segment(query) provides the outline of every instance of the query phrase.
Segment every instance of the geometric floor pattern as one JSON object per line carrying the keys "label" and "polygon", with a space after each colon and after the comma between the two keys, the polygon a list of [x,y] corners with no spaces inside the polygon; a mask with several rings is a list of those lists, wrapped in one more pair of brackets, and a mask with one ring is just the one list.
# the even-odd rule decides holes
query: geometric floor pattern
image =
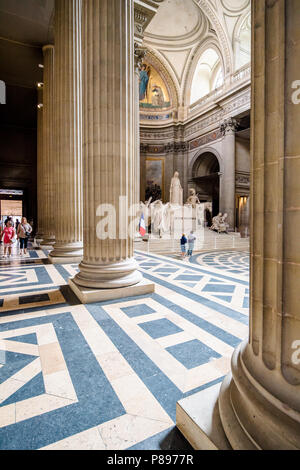
{"label": "geometric floor pattern", "polygon": [[181,450],[188,446],[176,432],[176,401],[222,380],[229,370],[232,352],[248,332],[248,307],[249,297],[247,253],[229,252],[207,253],[193,256],[190,260],[183,260],[137,251],[135,255],[144,277],[155,282],[155,294],[85,305],[81,303],[67,286],[68,278],[74,276],[78,270],[78,265],[49,265],[46,250],[30,250],[26,258],[0,262],[0,449],[168,449]]}

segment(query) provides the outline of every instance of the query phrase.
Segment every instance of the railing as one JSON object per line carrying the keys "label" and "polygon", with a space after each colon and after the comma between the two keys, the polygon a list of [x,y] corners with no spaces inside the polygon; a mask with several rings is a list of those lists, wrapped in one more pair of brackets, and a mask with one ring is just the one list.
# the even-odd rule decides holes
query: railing
{"label": "railing", "polygon": [[231,89],[235,87],[237,83],[241,83],[251,79],[251,65],[249,64],[244,66],[232,74],[231,75],[227,83],[223,83],[222,85],[198,100],[194,103],[190,105],[189,109],[191,113],[196,109],[205,105],[213,102],[220,98],[223,94],[230,92]]}

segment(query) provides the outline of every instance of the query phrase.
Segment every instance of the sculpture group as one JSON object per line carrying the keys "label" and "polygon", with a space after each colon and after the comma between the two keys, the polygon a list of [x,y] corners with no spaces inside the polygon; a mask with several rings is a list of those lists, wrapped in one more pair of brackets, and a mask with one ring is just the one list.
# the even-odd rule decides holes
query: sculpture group
{"label": "sculpture group", "polygon": [[[194,218],[195,222],[199,221],[200,213],[200,209],[204,205],[200,203],[199,198],[197,197],[195,189],[190,189],[190,195],[184,205],[183,202],[183,189],[181,185],[177,170],[171,180],[170,189],[170,197],[169,202],[165,204],[160,200],[152,202],[152,198],[145,202],[140,202],[140,215],[144,215],[145,225],[150,229],[152,233],[158,233],[160,237],[165,233],[170,233],[174,231],[174,219],[183,219],[189,213],[189,219]],[[203,215],[201,212],[201,216],[203,220]]]}

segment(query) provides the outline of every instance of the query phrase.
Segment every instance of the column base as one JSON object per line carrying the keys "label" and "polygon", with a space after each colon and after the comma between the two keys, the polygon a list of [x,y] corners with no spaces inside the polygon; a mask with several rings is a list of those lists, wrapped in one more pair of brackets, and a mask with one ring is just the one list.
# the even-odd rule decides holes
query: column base
{"label": "column base", "polygon": [[83,255],[81,256],[75,256],[63,257],[47,255],[49,260],[52,264],[78,264],[82,261]]}
{"label": "column base", "polygon": [[221,383],[219,383],[181,400],[176,403],[176,425],[180,431],[195,450],[230,450],[232,449],[227,439],[223,429],[220,417],[218,403],[219,392],[221,387]]}
{"label": "column base", "polygon": [[134,285],[126,287],[106,289],[89,288],[80,286],[73,281],[73,279],[69,279],[69,284],[71,288],[75,294],[83,304],[109,300],[119,299],[149,294],[154,293],[155,289],[155,284],[151,282],[144,279],[138,283]]}
{"label": "column base", "polygon": [[55,238],[44,238],[40,244],[41,246],[46,247],[53,247],[53,246],[55,243]]}

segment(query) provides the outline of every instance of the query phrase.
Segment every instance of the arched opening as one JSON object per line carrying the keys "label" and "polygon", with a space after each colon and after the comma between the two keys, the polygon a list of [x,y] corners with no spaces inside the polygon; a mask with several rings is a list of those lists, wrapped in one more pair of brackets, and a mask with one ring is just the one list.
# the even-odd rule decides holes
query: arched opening
{"label": "arched opening", "polygon": [[246,65],[250,63],[251,57],[251,15],[249,14],[243,21],[235,37],[234,42],[235,69],[235,71]]}
{"label": "arched opening", "polygon": [[207,151],[199,156],[195,162],[193,168],[192,174],[192,178],[198,197],[201,202],[212,202],[212,215],[214,216],[218,214],[219,210],[219,190],[220,184],[219,180],[220,174],[220,165],[218,160],[216,156],[211,152]]}
{"label": "arched opening", "polygon": [[223,84],[223,73],[221,61],[219,56],[217,52],[212,48],[208,48],[201,56],[196,67],[193,78],[192,82],[191,91],[191,95],[190,104],[194,103],[204,96],[208,94]]}

